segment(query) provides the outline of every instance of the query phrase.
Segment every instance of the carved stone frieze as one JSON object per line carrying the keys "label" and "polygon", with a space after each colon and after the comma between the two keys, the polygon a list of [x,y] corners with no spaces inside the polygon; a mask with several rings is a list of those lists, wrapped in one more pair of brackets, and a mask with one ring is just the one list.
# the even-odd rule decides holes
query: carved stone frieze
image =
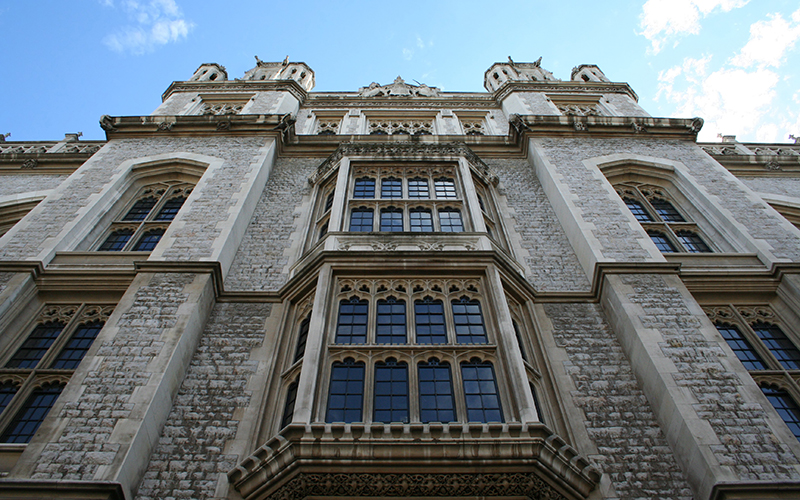
{"label": "carved stone frieze", "polygon": [[372,82],[369,86],[360,88],[358,92],[361,97],[391,96],[410,97],[439,97],[439,89],[435,87],[429,87],[425,84],[421,84],[417,86],[408,84],[399,75],[392,84],[382,86],[376,82]]}
{"label": "carved stone frieze", "polygon": [[26,169],[32,169],[38,166],[38,160],[34,159],[27,159],[22,163],[21,168]]}

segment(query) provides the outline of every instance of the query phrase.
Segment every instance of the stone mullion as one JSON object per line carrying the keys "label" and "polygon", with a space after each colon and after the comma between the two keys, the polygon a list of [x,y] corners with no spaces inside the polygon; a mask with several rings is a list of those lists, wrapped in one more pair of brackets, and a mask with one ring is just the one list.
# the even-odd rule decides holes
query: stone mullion
{"label": "stone mullion", "polygon": [[348,183],[350,171],[350,160],[346,157],[341,160],[339,167],[338,174],[334,191],[334,199],[330,214],[329,225],[329,231],[345,231],[348,229],[343,226],[345,222],[343,218],[346,211],[347,202],[350,198],[348,191],[349,184]]}
{"label": "stone mullion", "polygon": [[468,231],[471,225],[471,230],[475,232],[486,232],[486,228],[485,224],[478,200],[476,190],[468,162],[462,156],[459,160],[459,171],[464,192],[462,197],[463,201],[462,212],[466,212],[463,222],[465,226],[464,230]]}

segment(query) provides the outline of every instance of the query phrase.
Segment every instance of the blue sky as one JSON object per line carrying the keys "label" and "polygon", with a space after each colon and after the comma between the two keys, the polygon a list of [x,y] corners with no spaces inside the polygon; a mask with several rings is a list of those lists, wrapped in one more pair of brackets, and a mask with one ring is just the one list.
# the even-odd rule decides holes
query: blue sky
{"label": "blue sky", "polygon": [[153,112],[171,81],[188,79],[202,62],[216,62],[227,67],[229,78],[238,78],[255,65],[254,55],[266,61],[305,61],[316,72],[316,91],[353,91],[374,81],[387,85],[398,75],[449,91],[482,91],[483,72],[493,63],[511,57],[520,63],[543,57],[542,66],[561,79],[569,79],[571,68],[583,63],[597,64],[611,80],[628,82],[639,95],[642,106],[654,116],[702,117],[707,121],[699,139],[714,142],[719,133],[736,135],[740,141],[787,142],[789,133],[800,137],[800,3],[796,0],[706,0],[508,1],[501,3],[455,1],[399,2],[245,1],[215,2],[179,0],[0,0],[0,35],[5,73],[0,86],[5,103],[0,114],[0,133],[12,133],[8,140],[55,140],[70,132],[83,132],[83,139],[104,139],[98,120],[101,115],[141,115]]}

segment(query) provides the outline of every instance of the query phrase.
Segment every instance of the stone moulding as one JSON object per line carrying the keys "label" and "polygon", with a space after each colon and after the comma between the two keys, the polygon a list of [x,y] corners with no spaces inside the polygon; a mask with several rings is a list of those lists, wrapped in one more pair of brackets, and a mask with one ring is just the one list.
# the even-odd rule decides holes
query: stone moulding
{"label": "stone moulding", "polygon": [[696,137],[703,125],[703,120],[699,118],[684,119],[670,118],[635,117],[601,116],[562,116],[540,115],[510,115],[509,121],[514,131],[519,135],[546,136],[603,136],[656,137],[660,139],[680,139],[696,141]]}
{"label": "stone moulding", "polygon": [[246,500],[283,500],[315,497],[502,497],[506,496],[572,500],[584,499],[599,484],[600,472],[585,458],[542,424],[503,423],[485,424],[292,424],[229,472],[228,479]]}
{"label": "stone moulding", "polygon": [[135,116],[112,117],[104,114],[100,121],[100,125],[106,132],[107,138],[132,137],[149,137],[157,133],[171,136],[180,135],[188,135],[192,136],[234,133],[239,135],[256,134],[262,135],[270,132],[284,136],[293,133],[293,118],[287,115],[269,114],[257,115],[227,115],[221,116],[211,115]]}
{"label": "stone moulding", "polygon": [[19,480],[1,479],[0,484],[0,500],[19,500],[66,499],[83,500],[125,500],[122,486],[118,483],[102,481],[38,480]]}
{"label": "stone moulding", "polygon": [[173,82],[167,90],[162,95],[162,102],[167,100],[174,92],[226,92],[245,91],[249,92],[260,91],[281,91],[288,92],[302,104],[308,97],[308,92],[294,80],[275,80],[253,81],[237,80],[231,81],[227,80],[214,82],[204,81],[183,81]]}
{"label": "stone moulding", "polygon": [[602,94],[620,93],[630,96],[634,101],[638,102],[638,96],[627,83],[599,82],[580,82],[564,81],[566,82],[548,80],[546,81],[513,81],[509,80],[494,93],[494,98],[498,103],[501,102],[512,93],[517,92],[535,92],[539,93],[548,92],[563,92],[586,93],[588,92]]}

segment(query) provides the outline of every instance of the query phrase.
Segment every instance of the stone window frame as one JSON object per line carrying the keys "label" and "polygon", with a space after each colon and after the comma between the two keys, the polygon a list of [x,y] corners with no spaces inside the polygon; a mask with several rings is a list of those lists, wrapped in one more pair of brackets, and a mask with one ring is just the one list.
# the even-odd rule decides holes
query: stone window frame
{"label": "stone window frame", "polygon": [[[0,436],[4,436],[23,408],[33,391],[45,385],[54,384],[65,386],[79,365],[74,368],[53,368],[52,364],[56,361],[75,333],[81,325],[100,322],[106,324],[115,306],[111,304],[85,303],[54,303],[42,305],[34,316],[25,325],[14,339],[4,350],[5,354],[0,359],[0,384],[13,383],[17,388],[16,392],[0,415]],[[28,368],[6,367],[33,332],[37,326],[50,322],[58,322],[64,324],[63,328],[35,365]],[[81,362],[91,348],[91,344],[82,357]],[[97,341],[97,336],[93,339],[92,344]],[[47,415],[42,416],[42,423]],[[0,443],[1,446],[10,443]]]}
{"label": "stone window frame", "polygon": [[[654,240],[661,253],[717,253],[718,251],[693,220],[688,215],[665,188],[647,183],[632,181],[627,181],[614,184],[615,190],[639,223],[652,239],[654,234],[662,235],[675,251],[671,252],[664,252]],[[701,240],[709,250],[708,252],[690,252],[677,233],[691,233]],[[665,202],[676,211],[683,220],[679,221],[670,221],[662,217],[658,209],[653,205],[653,201]],[[640,206],[650,220],[642,220],[631,208],[626,200],[631,200]]]}
{"label": "stone window frame", "polygon": [[[170,200],[180,197],[184,199],[181,209],[192,192],[195,185],[189,182],[164,180],[147,184],[138,188],[135,195],[129,200],[120,200],[112,210],[114,215],[108,227],[92,245],[92,249],[96,252],[132,252],[144,236],[153,231],[162,230],[159,241],[179,212],[180,208],[170,220],[156,220],[161,211]],[[143,220],[124,220],[138,202],[150,197],[156,197],[157,201]],[[102,250],[103,246],[110,237],[121,231],[128,231],[132,233],[120,250]],[[149,252],[153,250],[143,250]]]}
{"label": "stone window frame", "polygon": [[438,131],[436,125],[436,117],[437,113],[433,111],[405,111],[401,114],[389,111],[374,111],[368,110],[364,112],[365,120],[365,129],[363,133],[366,135],[388,135],[386,136],[397,135],[417,136],[424,135],[438,135]]}
{"label": "stone window frame", "polygon": [[[739,332],[766,366],[764,370],[749,369],[748,372],[759,387],[772,387],[785,391],[796,405],[800,406],[800,369],[790,369],[784,368],[772,352],[757,335],[753,329],[752,325],[759,322],[771,324],[778,326],[795,348],[800,348],[800,332],[794,328],[788,327],[792,323],[781,316],[769,304],[758,305],[724,304],[725,305],[704,306],[704,311],[713,325],[728,325],[735,326]],[[720,334],[721,342],[727,344]]]}
{"label": "stone window frame", "polygon": [[[331,315],[327,320],[323,377],[317,389],[316,420],[322,422],[326,420],[331,366],[348,358],[365,363],[364,400],[361,417],[366,424],[372,422],[375,408],[373,402],[376,363],[386,362],[390,359],[407,364],[411,423],[420,423],[419,398],[418,364],[433,358],[450,364],[458,422],[466,422],[466,405],[461,374],[461,362],[469,362],[477,357],[482,362],[490,362],[496,374],[503,371],[503,362],[498,357],[495,320],[490,301],[484,292],[483,278],[425,279],[421,278],[379,279],[338,278],[335,282],[336,293],[331,295]],[[428,296],[443,301],[447,336],[447,344],[416,344],[414,303]],[[341,301],[356,297],[367,302],[367,341],[363,344],[337,344],[335,336],[338,323],[338,308]],[[452,305],[453,300],[459,301],[463,297],[479,301],[488,342],[484,344],[457,344]],[[407,342],[403,344],[376,344],[378,301],[390,299],[405,301]],[[506,419],[511,408],[506,382],[496,377],[501,405]]]}
{"label": "stone window frame", "polygon": [[564,116],[610,116],[614,114],[602,103],[603,95],[599,94],[546,94],[546,98],[553,106],[558,113]]}
{"label": "stone window frame", "polygon": [[256,93],[204,93],[197,96],[197,104],[189,114],[194,114],[204,116],[228,116],[232,115],[245,114],[246,109],[253,101]]}
{"label": "stone window frame", "polygon": [[461,134],[467,136],[483,136],[494,135],[494,132],[489,121],[490,112],[462,111],[454,111],[459,123]]}
{"label": "stone window frame", "polygon": [[341,111],[315,110],[311,112],[313,120],[310,128],[312,135],[339,135],[343,133],[343,128],[345,113]]}

